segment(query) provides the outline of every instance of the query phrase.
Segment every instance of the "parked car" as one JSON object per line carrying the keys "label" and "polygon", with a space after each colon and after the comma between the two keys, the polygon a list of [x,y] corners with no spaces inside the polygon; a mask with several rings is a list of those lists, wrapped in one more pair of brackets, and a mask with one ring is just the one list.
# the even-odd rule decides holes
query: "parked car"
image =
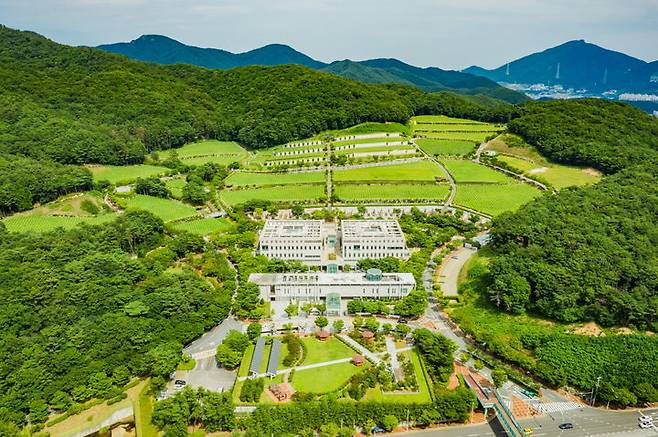
{"label": "parked car", "polygon": [[372,428],[371,433],[375,434],[376,433],[382,433],[386,431],[382,428],[378,426],[376,426]]}
{"label": "parked car", "polygon": [[655,425],[654,426],[653,422],[650,422],[644,421],[646,422],[640,422],[639,425],[640,428],[645,429],[653,428]]}
{"label": "parked car", "polygon": [[642,415],[637,419],[641,422],[653,422],[653,420],[650,416],[644,415]]}
{"label": "parked car", "polygon": [[563,423],[559,425],[559,429],[564,430],[573,429],[574,427],[575,426],[571,423]]}
{"label": "parked car", "polygon": [[523,431],[525,434],[526,435],[532,435],[534,432],[535,431],[531,428],[524,428]]}
{"label": "parked car", "polygon": [[177,380],[174,382],[174,386],[177,387],[184,387],[186,385],[186,381],[184,380]]}

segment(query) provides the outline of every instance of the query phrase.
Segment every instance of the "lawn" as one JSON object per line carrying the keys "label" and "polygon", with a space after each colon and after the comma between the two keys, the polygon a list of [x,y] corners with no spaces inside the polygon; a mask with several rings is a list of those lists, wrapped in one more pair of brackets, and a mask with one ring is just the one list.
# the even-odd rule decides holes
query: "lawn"
{"label": "lawn", "polygon": [[434,123],[457,124],[462,124],[487,125],[488,123],[473,120],[458,118],[449,117],[444,115],[420,115],[412,118],[412,124]]}
{"label": "lawn", "polygon": [[342,184],[334,187],[334,193],[343,201],[355,200],[362,201],[370,200],[373,201],[408,200],[436,200],[440,201],[446,198],[450,190],[449,185],[424,184],[398,184],[376,185],[362,185]]}
{"label": "lawn", "polygon": [[492,124],[417,124],[414,129],[415,132],[464,132],[468,133],[475,132],[496,132],[502,129]]}
{"label": "lawn", "polygon": [[380,123],[376,122],[368,122],[356,125],[349,128],[337,131],[328,131],[336,137],[348,135],[371,134],[385,133],[392,133],[396,132],[403,133],[408,133],[409,129],[408,127],[402,124],[395,122]]}
{"label": "lawn", "polygon": [[349,362],[337,364],[310,369],[296,371],[293,377],[292,384],[296,391],[315,393],[327,393],[338,389],[346,383],[350,377],[363,369],[367,366],[357,367]]}
{"label": "lawn", "polygon": [[369,147],[365,148],[361,147],[335,151],[334,150],[333,154],[338,156],[343,155],[347,155],[357,153],[361,154],[364,153],[387,152],[390,154],[403,154],[404,152],[399,151],[413,150],[416,148],[411,145],[398,145],[396,146],[385,146]]}
{"label": "lawn", "polygon": [[446,176],[438,165],[428,160],[422,160],[401,164],[381,166],[372,166],[353,169],[339,170],[333,171],[333,177],[334,181],[433,181],[437,178],[445,178]]}
{"label": "lawn", "polygon": [[174,230],[185,231],[199,235],[208,235],[217,232],[227,232],[235,227],[234,223],[225,218],[206,218],[197,220],[178,222],[173,224]]}
{"label": "lawn", "polygon": [[173,178],[175,179],[170,179],[165,182],[166,187],[171,191],[173,197],[178,198],[182,198],[182,190],[186,183],[185,178]]}
{"label": "lawn", "polygon": [[138,178],[145,178],[151,176],[157,176],[166,174],[170,172],[170,169],[164,167],[149,165],[130,165],[126,166],[97,166],[89,168],[92,172],[94,181],[106,180],[115,185],[125,184],[133,182]]}
{"label": "lawn", "polygon": [[241,362],[238,372],[238,377],[243,377],[249,375],[249,370],[252,357],[255,349],[255,345],[251,344],[246,349]]}
{"label": "lawn", "polygon": [[161,218],[163,221],[168,222],[198,215],[195,208],[176,200],[160,198],[144,195],[137,194],[120,201],[125,204],[127,209],[140,209],[148,211]]}
{"label": "lawn", "polygon": [[307,365],[351,357],[356,354],[353,350],[338,339],[334,337],[331,337],[324,341],[321,341],[314,337],[307,337],[302,339],[302,340],[306,346],[307,352],[303,362],[299,365]]}
{"label": "lawn", "polygon": [[457,183],[509,183],[515,181],[511,177],[507,176],[502,173],[480,164],[466,160],[442,160],[441,162],[447,169]]}
{"label": "lawn", "polygon": [[515,211],[522,205],[539,196],[542,192],[530,185],[524,183],[516,182],[507,184],[458,184],[455,200],[455,204],[494,216],[498,215],[506,211]]}
{"label": "lawn", "polygon": [[589,169],[561,165],[550,163],[538,164],[515,157],[498,155],[497,159],[504,162],[528,176],[533,176],[539,179],[547,182],[558,189],[573,186],[577,186],[591,184],[598,182],[601,178],[600,173]]}
{"label": "lawn", "polygon": [[233,162],[239,162],[248,157],[248,152],[236,143],[232,142],[222,142],[215,140],[206,140],[188,144],[176,149],[170,149],[164,151],[158,152],[160,160],[166,160],[171,154],[173,150],[177,152],[179,159],[189,165],[199,165],[207,162],[211,162],[223,165],[227,165]]}
{"label": "lawn", "polygon": [[221,200],[227,204],[233,206],[244,203],[250,200],[268,200],[274,202],[308,202],[312,203],[317,202],[320,197],[325,195],[324,192],[325,187],[322,185],[292,185],[281,187],[269,187],[249,189],[231,190],[225,190],[221,191],[220,196]]}
{"label": "lawn", "polygon": [[2,220],[9,232],[35,232],[40,233],[50,231],[58,228],[71,229],[82,223],[93,225],[105,223],[114,220],[117,214],[111,213],[95,216],[86,217],[64,216],[57,216],[26,214],[24,213],[11,216]]}
{"label": "lawn", "polygon": [[416,142],[421,149],[430,155],[452,155],[463,156],[472,152],[475,148],[475,142],[470,141],[450,140],[424,139],[418,139]]}
{"label": "lawn", "polygon": [[417,134],[422,137],[434,139],[457,140],[461,140],[475,142],[483,142],[486,138],[492,134],[492,132],[448,132],[422,131]]}
{"label": "lawn", "polygon": [[406,138],[397,136],[390,137],[392,136],[387,137],[384,133],[381,137],[369,138],[362,138],[338,141],[332,143],[334,147],[347,145],[358,144],[356,145],[362,144],[366,145],[372,143],[398,143],[402,142],[406,140]]}
{"label": "lawn", "polygon": [[311,184],[315,183],[324,184],[326,181],[326,174],[323,170],[319,172],[289,173],[267,173],[245,172],[233,172],[224,182],[228,185],[237,186],[260,185],[277,185],[300,184]]}
{"label": "lawn", "polygon": [[137,398],[133,403],[135,415],[135,427],[137,431],[137,435],[145,437],[158,437],[158,429],[151,422],[152,413],[153,411],[154,401],[153,397],[149,394],[149,386],[147,383],[139,394]]}

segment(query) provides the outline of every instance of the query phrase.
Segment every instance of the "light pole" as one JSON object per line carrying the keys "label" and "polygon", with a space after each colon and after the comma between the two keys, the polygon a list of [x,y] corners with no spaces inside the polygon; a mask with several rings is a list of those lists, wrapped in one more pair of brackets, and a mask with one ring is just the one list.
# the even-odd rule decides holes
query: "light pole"
{"label": "light pole", "polygon": [[594,387],[593,391],[591,404],[593,407],[596,399],[597,392],[599,387],[600,381],[602,378],[603,377],[599,376],[598,375],[595,388]]}

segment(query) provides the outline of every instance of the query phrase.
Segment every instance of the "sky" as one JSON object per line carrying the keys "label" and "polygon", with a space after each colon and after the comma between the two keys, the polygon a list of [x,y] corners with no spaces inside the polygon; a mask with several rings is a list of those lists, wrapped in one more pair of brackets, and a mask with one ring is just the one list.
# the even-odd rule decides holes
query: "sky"
{"label": "sky", "polygon": [[143,34],[162,34],[191,45],[220,48],[234,52],[240,52],[272,43],[288,44],[316,59],[327,62],[344,59],[358,60],[382,57],[393,57],[418,66],[435,66],[448,69],[460,69],[473,65],[493,68],[522,56],[575,39],[581,39],[649,61],[658,60],[658,0],[261,0],[0,0],[0,23],[17,29],[34,31],[58,42],[71,45],[94,45],[132,40]]}

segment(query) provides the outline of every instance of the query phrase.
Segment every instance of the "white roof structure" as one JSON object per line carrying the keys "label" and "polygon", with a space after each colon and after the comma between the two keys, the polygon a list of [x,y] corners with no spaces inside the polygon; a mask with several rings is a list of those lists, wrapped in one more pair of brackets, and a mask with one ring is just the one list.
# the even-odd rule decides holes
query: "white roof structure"
{"label": "white roof structure", "polygon": [[342,235],[343,239],[360,238],[380,238],[403,237],[403,233],[399,224],[396,220],[342,220],[341,225]]}
{"label": "white roof structure", "polygon": [[277,238],[281,239],[292,238],[320,238],[321,236],[322,220],[267,220],[260,234],[261,238]]}

